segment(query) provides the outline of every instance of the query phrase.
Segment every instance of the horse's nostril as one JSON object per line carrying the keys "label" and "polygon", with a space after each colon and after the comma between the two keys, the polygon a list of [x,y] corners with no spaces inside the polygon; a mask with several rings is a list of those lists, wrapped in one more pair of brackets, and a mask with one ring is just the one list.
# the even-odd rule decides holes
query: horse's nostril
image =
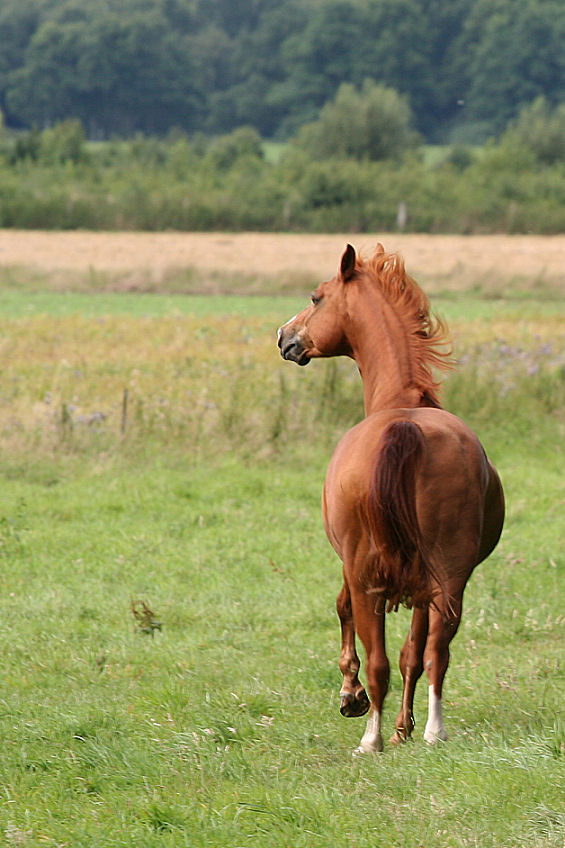
{"label": "horse's nostril", "polygon": [[281,348],[281,353],[283,357],[283,358],[287,359],[289,354],[293,348],[295,346],[293,342],[289,342],[283,346],[279,345]]}
{"label": "horse's nostril", "polygon": [[281,342],[279,345],[282,357],[286,360],[295,360],[302,354],[302,346],[296,336],[293,336],[289,339],[283,340],[281,337]]}

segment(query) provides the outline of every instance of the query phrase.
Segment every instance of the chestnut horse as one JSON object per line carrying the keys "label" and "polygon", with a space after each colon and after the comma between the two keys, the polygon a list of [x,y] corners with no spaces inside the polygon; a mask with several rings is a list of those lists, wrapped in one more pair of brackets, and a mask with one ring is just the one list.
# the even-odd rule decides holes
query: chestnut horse
{"label": "chestnut horse", "polygon": [[[338,274],[313,291],[310,305],[280,328],[278,342],[283,358],[305,366],[312,358],[345,355],[355,359],[363,381],[366,418],[346,433],[336,448],[328,470],[323,493],[323,518],[327,536],[343,563],[344,586],[336,601],[343,636],[339,666],[343,676],[341,714],[358,717],[370,710],[366,730],[355,753],[382,751],[381,715],[389,680],[389,664],[385,648],[385,612],[404,604],[413,608],[411,627],[399,656],[404,691],[391,742],[397,744],[409,738],[414,727],[413,702],[416,683],[425,668],[429,684],[429,714],[423,738],[430,744],[447,738],[442,715],[442,688],[449,660],[449,645],[460,624],[463,590],[475,566],[487,557],[499,541],[504,517],[504,497],[499,477],[474,433],[459,419],[440,406],[432,368],[450,369],[445,325],[431,314],[427,297],[412,278],[407,275],[400,256],[385,253],[380,244],[370,262],[358,257],[350,244],[343,254]],[[370,701],[359,679],[360,662],[354,645],[357,632],[366,650],[366,673]]]}

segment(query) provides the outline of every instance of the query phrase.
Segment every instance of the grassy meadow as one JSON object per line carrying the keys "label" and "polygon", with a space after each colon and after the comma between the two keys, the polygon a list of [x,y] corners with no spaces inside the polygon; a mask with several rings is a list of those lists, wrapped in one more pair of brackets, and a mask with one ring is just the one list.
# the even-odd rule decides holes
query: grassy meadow
{"label": "grassy meadow", "polygon": [[[305,303],[310,289],[301,277],[277,294],[253,278],[246,297],[243,271],[233,296],[233,273],[214,276],[214,293],[188,296],[166,280],[152,291],[114,290],[88,267],[61,287],[60,276],[23,267],[0,269],[0,479],[0,636],[0,842],[16,846],[273,846],[405,846],[409,848],[564,848],[565,748],[563,641],[565,378],[565,309],[562,285],[540,287],[538,275],[490,292],[482,283],[438,292],[432,303],[451,325],[460,368],[445,380],[444,402],[474,427],[501,473],[509,506],[500,547],[472,576],[446,682],[445,713],[450,742],[431,748],[423,742],[428,683],[423,679],[416,694],[416,728],[412,743],[362,759],[351,758],[365,724],[339,716],[339,627],[333,604],[340,587],[340,565],[326,541],[320,518],[320,492],[332,445],[363,413],[357,369],[348,361],[313,362],[306,370],[281,361],[275,343],[276,327]],[[390,736],[401,695],[397,656],[410,620],[403,609],[387,618],[388,649],[392,672],[385,714],[385,735]]]}

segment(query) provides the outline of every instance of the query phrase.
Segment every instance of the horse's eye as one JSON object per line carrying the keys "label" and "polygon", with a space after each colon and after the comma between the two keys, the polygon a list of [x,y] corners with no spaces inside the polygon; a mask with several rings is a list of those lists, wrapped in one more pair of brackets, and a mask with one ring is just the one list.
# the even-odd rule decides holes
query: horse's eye
{"label": "horse's eye", "polygon": [[311,301],[314,306],[318,304],[321,300],[321,296],[320,296],[315,293],[314,292],[311,296]]}

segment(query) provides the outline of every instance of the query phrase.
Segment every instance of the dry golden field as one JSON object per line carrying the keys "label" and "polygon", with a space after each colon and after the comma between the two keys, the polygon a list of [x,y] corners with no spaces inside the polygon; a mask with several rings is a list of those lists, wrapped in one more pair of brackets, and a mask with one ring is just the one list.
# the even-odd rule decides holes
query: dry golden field
{"label": "dry golden field", "polygon": [[484,288],[499,289],[502,284],[548,285],[565,289],[565,236],[448,236],[419,234],[307,235],[294,234],[150,233],[51,232],[0,230],[0,269],[27,269],[48,277],[49,288],[64,287],[87,274],[104,276],[98,285],[135,289],[150,286],[157,289],[173,276],[191,271],[194,290],[209,291],[214,281],[234,275],[240,279],[256,278],[253,290],[260,290],[261,278],[274,284],[266,289],[287,289],[301,279],[323,279],[333,274],[344,246],[348,240],[363,254],[370,254],[377,241],[381,241],[387,251],[398,251],[404,256],[408,271],[429,289],[457,289],[479,284]]}

